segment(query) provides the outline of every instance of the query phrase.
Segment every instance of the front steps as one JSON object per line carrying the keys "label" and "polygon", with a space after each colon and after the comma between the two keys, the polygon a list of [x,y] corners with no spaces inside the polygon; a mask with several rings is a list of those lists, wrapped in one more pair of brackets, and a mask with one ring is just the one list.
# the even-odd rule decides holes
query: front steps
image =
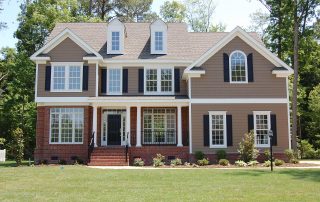
{"label": "front steps", "polygon": [[91,152],[90,161],[88,164],[90,166],[128,166],[129,164],[129,155],[126,163],[126,156],[125,147],[96,147],[97,148],[94,148],[92,154]]}

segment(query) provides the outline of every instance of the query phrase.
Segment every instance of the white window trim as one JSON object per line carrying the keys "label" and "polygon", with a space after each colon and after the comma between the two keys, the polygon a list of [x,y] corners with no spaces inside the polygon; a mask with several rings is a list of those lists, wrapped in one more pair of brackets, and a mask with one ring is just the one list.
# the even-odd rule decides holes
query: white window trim
{"label": "white window trim", "polygon": [[[125,29],[123,24],[119,21],[116,19],[109,23],[107,33],[107,43],[108,41],[107,50],[107,54],[123,54],[124,52],[124,29]],[[119,32],[119,50],[112,50],[112,32]]]}
{"label": "white window trim", "polygon": [[[74,123],[72,126],[72,142],[61,142],[61,115],[59,112],[59,129],[58,140],[60,141],[56,142],[52,142],[51,139],[51,125],[52,121],[51,116],[51,109],[53,109],[54,108],[50,108],[49,116],[50,116],[49,120],[50,124],[49,131],[49,144],[57,144],[61,145],[76,144],[78,145],[83,144],[84,136],[84,119],[83,122],[82,139],[82,142],[75,142],[75,133],[74,135],[75,130]],[[84,109],[83,108],[83,113],[84,113]],[[84,114],[83,115],[83,120],[84,118]],[[74,115],[72,118],[74,119]]]}
{"label": "white window trim", "polygon": [[[83,80],[83,62],[51,62],[51,87],[50,92],[82,92]],[[79,90],[73,89],[69,89],[69,70],[70,66],[80,66],[80,88]],[[65,66],[65,88],[63,89],[54,89],[54,70],[55,66]]]}
{"label": "white window trim", "polygon": [[256,144],[256,133],[257,135],[256,130],[256,115],[267,115],[268,119],[268,130],[271,130],[271,111],[253,111],[254,121],[254,142],[256,147],[265,148],[271,147],[270,146],[270,139],[268,136],[268,144]]}
{"label": "white window trim", "polygon": [[[209,111],[209,134],[210,148],[227,148],[227,128],[226,115],[226,111]],[[223,115],[224,132],[224,144],[222,145],[216,145],[212,144],[212,115]]]}
{"label": "white window trim", "polygon": [[[107,69],[107,95],[120,95],[124,94],[122,92],[123,84],[122,86],[123,82],[123,77],[122,73],[123,75],[122,67],[110,67],[108,68]],[[120,92],[110,92],[109,90],[110,82],[109,84],[110,80],[110,69],[119,69],[120,71]]]}
{"label": "white window trim", "polygon": [[[248,69],[247,60],[247,56],[244,52],[239,50],[237,50],[233,51],[230,55],[229,60],[229,76],[230,80],[229,78],[231,84],[247,84],[248,82]],[[232,81],[232,74],[231,61],[232,55],[236,53],[237,52],[239,52],[245,56],[245,66],[246,80],[244,81]]]}
{"label": "white window trim", "polygon": [[[174,90],[175,87],[174,82],[174,68],[172,67],[145,67],[144,70],[144,94],[147,95],[174,95],[175,91]],[[172,89],[171,91],[167,91],[163,92],[161,90],[161,70],[164,69],[170,69],[172,73]],[[156,69],[157,71],[157,91],[155,92],[148,92],[147,89],[147,85],[146,87],[147,81],[146,71],[149,69]]]}

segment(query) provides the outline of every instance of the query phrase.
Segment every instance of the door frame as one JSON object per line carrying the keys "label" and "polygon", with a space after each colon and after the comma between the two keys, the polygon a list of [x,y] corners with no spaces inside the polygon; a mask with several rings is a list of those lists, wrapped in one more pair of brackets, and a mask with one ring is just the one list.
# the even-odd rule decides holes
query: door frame
{"label": "door frame", "polygon": [[[101,118],[101,146],[105,147],[110,146],[115,146],[113,145],[109,145],[108,142],[108,115],[116,114],[121,116],[121,129],[120,127],[121,133],[121,144],[118,146],[125,146],[127,142],[126,131],[126,120],[127,122],[126,115],[126,111],[125,109],[117,108],[115,109],[102,109]],[[105,137],[105,141],[103,141],[104,135]]]}

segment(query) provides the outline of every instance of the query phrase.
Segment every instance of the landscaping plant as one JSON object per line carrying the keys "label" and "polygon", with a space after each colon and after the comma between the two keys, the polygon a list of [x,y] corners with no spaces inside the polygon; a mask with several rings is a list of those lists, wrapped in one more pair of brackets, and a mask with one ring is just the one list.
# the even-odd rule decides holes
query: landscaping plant
{"label": "landscaping plant", "polygon": [[153,158],[153,166],[155,167],[159,167],[164,165],[164,163],[165,157],[163,155],[159,154],[157,154],[156,157]]}
{"label": "landscaping plant", "polygon": [[247,165],[247,163],[241,160],[239,160],[235,162],[235,165],[239,167],[246,167]]}
{"label": "landscaping plant", "polygon": [[238,151],[240,155],[240,159],[245,162],[250,162],[248,161],[256,160],[259,154],[259,150],[255,148],[254,136],[254,132],[252,131],[248,132],[250,133],[245,133],[243,138],[241,142],[239,143],[239,147]]}
{"label": "landscaping plant", "polygon": [[175,158],[177,159],[171,160],[170,164],[171,166],[175,166],[182,165],[182,160],[179,158]]}
{"label": "landscaping plant", "polygon": [[197,161],[197,164],[200,166],[204,166],[209,165],[210,162],[209,159],[205,158],[202,159]]}
{"label": "landscaping plant", "polygon": [[17,164],[17,166],[20,166],[23,159],[24,153],[24,142],[23,133],[22,129],[18,128],[16,128],[12,133],[12,138],[13,138],[11,143],[9,146],[11,152]]}
{"label": "landscaping plant", "polygon": [[277,166],[280,166],[284,164],[284,161],[279,159],[275,159],[274,163],[276,167]]}
{"label": "landscaping plant", "polygon": [[219,165],[226,166],[230,165],[229,164],[229,161],[226,159],[220,159],[219,161]]}
{"label": "landscaping plant", "polygon": [[221,159],[226,159],[226,155],[227,157],[226,152],[225,150],[218,150],[217,153],[217,157],[218,161]]}
{"label": "landscaping plant", "polygon": [[246,164],[249,166],[256,166],[260,163],[258,161],[254,160],[249,162]]}
{"label": "landscaping plant", "polygon": [[200,160],[204,159],[205,157],[204,153],[201,151],[196,151],[195,153],[195,157],[197,161]]}
{"label": "landscaping plant", "polygon": [[142,158],[135,158],[133,164],[135,166],[144,166],[145,164]]}

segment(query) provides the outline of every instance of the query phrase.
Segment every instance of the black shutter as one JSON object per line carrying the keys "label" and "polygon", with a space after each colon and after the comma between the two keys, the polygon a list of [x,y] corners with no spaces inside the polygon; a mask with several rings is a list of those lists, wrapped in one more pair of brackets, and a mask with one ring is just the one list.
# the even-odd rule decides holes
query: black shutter
{"label": "black shutter", "polygon": [[275,114],[271,114],[271,130],[273,131],[272,144],[273,146],[277,146],[277,125],[276,116]]}
{"label": "black shutter", "polygon": [[128,93],[128,69],[123,69],[122,82],[122,92],[124,93]]}
{"label": "black shutter", "polygon": [[139,81],[137,82],[139,82],[138,85],[138,91],[139,93],[143,93],[144,91],[144,69],[139,69],[138,76]]}
{"label": "black shutter", "polygon": [[247,56],[247,60],[248,76],[248,82],[252,82],[254,81],[253,74],[254,76],[253,69],[253,54],[251,53]]}
{"label": "black shutter", "polygon": [[104,95],[107,91],[107,69],[101,69],[101,93],[104,93]]}
{"label": "black shutter", "polygon": [[45,75],[45,91],[50,91],[51,85],[51,66],[46,66]]}
{"label": "black shutter", "polygon": [[227,129],[227,146],[232,146],[233,144],[232,133],[233,135],[232,126],[232,115],[226,115]]}
{"label": "black shutter", "polygon": [[203,115],[203,134],[204,142],[204,146],[209,146],[209,115]]}
{"label": "black shutter", "polygon": [[88,91],[88,81],[89,75],[88,75],[89,73],[88,68],[90,67],[86,66],[83,66],[83,81],[82,86],[83,84],[82,89],[84,91]]}
{"label": "black shutter", "polygon": [[248,115],[248,132],[249,132],[254,129],[254,119],[253,115]]}
{"label": "black shutter", "polygon": [[175,93],[180,93],[180,70],[179,68],[175,68],[174,71],[174,79],[175,89]]}
{"label": "black shutter", "polygon": [[223,62],[224,68],[223,66],[224,70],[224,82],[228,82],[230,81],[229,74],[229,58],[228,54],[224,53],[223,54]]}

